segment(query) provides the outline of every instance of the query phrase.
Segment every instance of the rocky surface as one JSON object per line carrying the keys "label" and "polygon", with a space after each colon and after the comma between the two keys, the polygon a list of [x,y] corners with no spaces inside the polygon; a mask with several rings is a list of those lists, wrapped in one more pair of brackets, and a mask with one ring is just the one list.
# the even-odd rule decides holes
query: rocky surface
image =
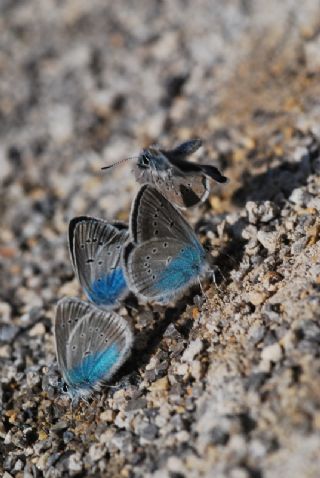
{"label": "rocky surface", "polygon": [[[320,383],[319,379],[320,313],[320,107],[320,47],[318,2],[232,0],[225,2],[207,0],[159,2],[54,1],[4,2],[0,6],[0,131],[1,217],[0,240],[0,383],[1,413],[0,438],[1,476],[23,478],[95,477],[216,478],[318,478],[320,462]],[[66,295],[81,295],[68,258],[66,235],[68,220],[79,213],[126,220],[137,188],[127,163],[108,173],[99,170],[104,165],[137,153],[142,146],[156,142],[168,147],[191,137],[202,137],[206,143],[198,159],[218,165],[230,179],[229,185],[214,189],[206,205],[188,214],[203,242],[211,245],[219,270],[215,284],[205,283],[207,301],[196,288],[172,307],[144,306],[119,311],[133,324],[136,338],[132,357],[106,390],[72,410],[69,400],[57,390],[60,377],[55,361],[52,322],[56,300]]]}

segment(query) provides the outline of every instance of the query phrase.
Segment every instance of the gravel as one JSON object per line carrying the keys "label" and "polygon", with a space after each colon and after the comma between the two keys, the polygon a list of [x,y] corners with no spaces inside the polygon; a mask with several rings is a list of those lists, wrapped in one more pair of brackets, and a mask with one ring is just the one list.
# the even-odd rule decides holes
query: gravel
{"label": "gravel", "polygon": [[[32,0],[28,2],[1,2],[0,102],[0,194],[1,216],[0,241],[0,475],[6,478],[114,477],[197,478],[317,478],[320,465],[319,360],[320,260],[320,160],[319,59],[318,2],[309,0],[302,5],[294,2],[231,1],[226,3],[204,0],[197,4],[175,0],[168,2],[103,2]],[[81,296],[81,290],[73,274],[67,247],[67,225],[72,216],[84,214],[126,221],[137,188],[128,162],[106,173],[100,167],[133,155],[152,142],[168,147],[197,136],[205,141],[197,160],[216,164],[230,180],[227,185],[215,186],[206,204],[185,214],[198,231],[202,242],[210,247],[217,265],[216,284],[204,280],[206,299],[196,287],[169,309],[132,301],[132,307],[122,307],[120,313],[132,323],[136,340],[131,357],[104,391],[73,408],[59,387],[60,375],[56,362],[52,327],[55,305],[62,296]]]}

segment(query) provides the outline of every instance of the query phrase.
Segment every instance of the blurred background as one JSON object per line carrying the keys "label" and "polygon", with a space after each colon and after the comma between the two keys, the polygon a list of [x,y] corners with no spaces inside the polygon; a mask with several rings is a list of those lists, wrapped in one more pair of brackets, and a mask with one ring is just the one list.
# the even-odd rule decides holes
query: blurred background
{"label": "blurred background", "polygon": [[[109,171],[101,171],[101,167],[138,153],[143,146],[156,143],[169,148],[184,140],[200,136],[205,146],[197,160],[217,165],[230,180],[228,185],[215,190],[206,208],[190,213],[190,221],[231,218],[229,224],[244,216],[246,201],[286,201],[294,189],[308,180],[303,157],[311,151],[317,156],[320,133],[320,4],[318,0],[268,0],[196,0],[121,1],[95,0],[1,0],[0,8],[0,313],[2,324],[0,355],[6,362],[2,375],[6,424],[2,432],[10,446],[5,451],[4,468],[12,476],[35,477],[82,476],[89,463],[98,462],[106,453],[83,464],[79,457],[90,445],[76,444],[77,454],[69,468],[52,467],[45,462],[38,464],[39,451],[30,451],[33,461],[19,458],[19,437],[17,450],[6,435],[24,429],[28,414],[12,418],[8,410],[18,409],[26,399],[26,389],[38,390],[44,367],[55,360],[51,324],[55,302],[64,295],[80,295],[80,290],[73,276],[67,248],[67,225],[72,216],[87,214],[105,218],[127,220],[136,188],[129,162]],[[136,463],[143,463],[142,476],[172,477],[213,475],[235,478],[306,477],[313,461],[318,443],[313,437],[293,466],[289,463],[302,437],[299,430],[296,441],[284,446],[285,466],[281,457],[270,465],[267,455],[280,440],[271,438],[262,452],[258,444],[252,445],[257,461],[242,467],[247,458],[238,458],[233,475],[227,466],[233,447],[220,459],[201,440],[196,446],[197,457],[186,473],[174,459],[165,474],[152,475],[167,463],[166,453],[160,460],[151,445],[138,455]],[[110,462],[95,469],[96,476],[140,476],[133,458],[131,465],[125,466],[127,452],[123,444],[115,468],[107,473]],[[196,424],[193,437],[202,434],[197,422],[205,411],[194,406],[194,414],[186,427],[189,433],[192,422]],[[39,431],[43,424],[40,413],[38,425],[29,425],[37,435],[29,446],[42,441]],[[210,443],[222,445],[228,441],[225,434],[215,438],[209,429]],[[43,431],[62,418],[52,411],[52,423],[48,422]],[[49,448],[48,457],[69,442],[65,441],[56,448]],[[252,424],[245,422],[246,435]],[[183,444],[175,454],[182,456]],[[227,432],[242,435],[238,429]],[[233,446],[241,455],[239,443]],[[212,234],[218,238],[215,225]],[[257,303],[248,309],[251,314]],[[266,174],[272,167],[273,175]]]}

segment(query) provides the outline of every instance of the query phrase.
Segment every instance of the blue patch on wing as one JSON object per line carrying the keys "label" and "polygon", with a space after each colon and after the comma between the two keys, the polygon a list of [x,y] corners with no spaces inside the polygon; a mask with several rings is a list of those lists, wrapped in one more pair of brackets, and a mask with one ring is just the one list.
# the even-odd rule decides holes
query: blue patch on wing
{"label": "blue patch on wing", "polygon": [[201,247],[186,246],[183,250],[177,257],[173,258],[167,267],[163,270],[154,286],[159,293],[164,293],[173,292],[186,284],[191,280],[200,275],[202,265],[205,259],[205,254]]}
{"label": "blue patch on wing", "polygon": [[97,305],[105,305],[110,306],[115,304],[118,299],[123,293],[127,287],[123,272],[121,268],[116,268],[108,274],[98,279],[92,284],[90,289],[86,289],[86,292],[90,300]]}
{"label": "blue patch on wing", "polygon": [[90,355],[86,357],[76,366],[67,372],[68,376],[68,381],[71,386],[75,388],[89,389],[107,376],[111,368],[119,359],[119,352],[118,348],[114,343],[112,345],[101,352]]}

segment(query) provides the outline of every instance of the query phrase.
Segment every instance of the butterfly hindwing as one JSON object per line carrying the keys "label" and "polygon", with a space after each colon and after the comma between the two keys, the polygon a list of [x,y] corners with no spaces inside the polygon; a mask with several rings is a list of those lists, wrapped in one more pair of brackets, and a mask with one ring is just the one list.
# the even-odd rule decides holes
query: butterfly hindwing
{"label": "butterfly hindwing", "polygon": [[166,181],[162,181],[159,188],[170,202],[182,209],[190,208],[206,200],[209,194],[210,188],[208,179],[205,175],[199,174],[201,175],[176,175],[167,179]]}
{"label": "butterfly hindwing", "polygon": [[175,296],[186,289],[191,284],[201,275],[206,265],[205,258],[205,253],[201,246],[198,247],[191,243],[184,243],[178,240],[162,238],[164,239],[154,239],[147,241],[140,245],[136,246],[128,244],[125,250],[124,255],[125,270],[128,278],[128,282],[131,286],[133,291],[146,299],[151,299],[163,303],[167,303]]}
{"label": "butterfly hindwing", "polygon": [[[132,333],[126,321],[113,312],[106,312],[90,304],[77,299],[69,298],[60,300],[57,307],[55,326],[55,335],[58,360],[64,379],[68,386],[70,395],[74,398],[88,395],[95,389],[99,389],[104,382],[108,381],[128,356],[132,342]],[[62,327],[70,318],[77,324],[66,332]]]}
{"label": "butterfly hindwing", "polygon": [[120,261],[121,251],[124,244],[128,238],[128,234],[127,227],[120,223],[112,224],[102,220],[90,217],[82,217],[71,220],[69,228],[69,240],[71,256],[75,271],[83,288],[89,299],[97,305],[112,309],[119,304],[119,300],[125,296],[128,291]]}

